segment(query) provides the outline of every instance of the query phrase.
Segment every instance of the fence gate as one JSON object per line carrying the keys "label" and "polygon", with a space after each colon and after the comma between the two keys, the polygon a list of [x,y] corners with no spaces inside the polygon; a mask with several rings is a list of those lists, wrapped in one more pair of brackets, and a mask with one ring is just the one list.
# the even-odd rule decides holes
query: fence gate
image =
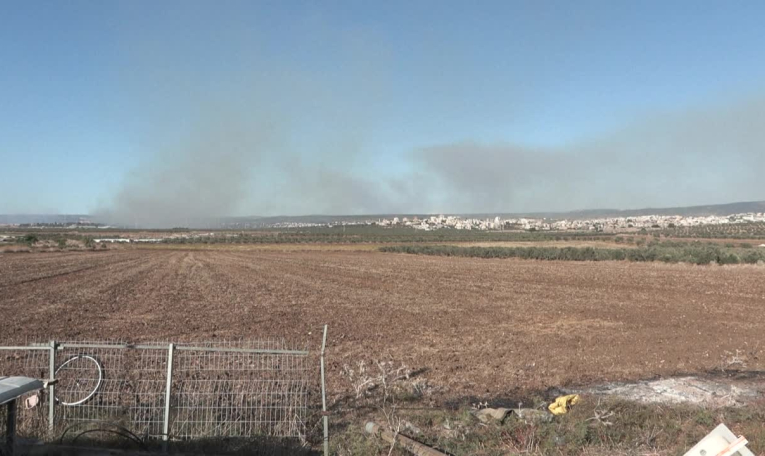
{"label": "fence gate", "polygon": [[47,393],[22,401],[18,411],[17,435],[20,439],[29,438],[48,440],[53,436],[67,442],[85,439],[88,433],[112,434],[116,437],[134,440],[137,445],[151,443],[168,445],[190,440],[219,439],[286,438],[305,439],[309,406],[317,400],[318,368],[308,350],[296,348],[278,340],[257,341],[134,344],[107,342],[50,342],[20,346],[0,346],[0,370],[7,374],[58,380]]}

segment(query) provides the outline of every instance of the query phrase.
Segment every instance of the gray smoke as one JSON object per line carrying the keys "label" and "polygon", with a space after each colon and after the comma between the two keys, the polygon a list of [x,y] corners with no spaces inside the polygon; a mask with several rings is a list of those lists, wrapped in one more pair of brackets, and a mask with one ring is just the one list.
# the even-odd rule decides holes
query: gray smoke
{"label": "gray smoke", "polygon": [[510,144],[483,144],[469,141],[418,148],[403,156],[408,170],[395,175],[376,169],[357,128],[325,133],[307,148],[290,143],[287,132],[298,128],[287,120],[217,108],[214,116],[206,116],[183,142],[162,151],[132,173],[115,197],[107,218],[114,223],[152,227],[200,226],[217,217],[246,214],[353,214],[434,212],[463,213],[557,211],[592,208],[629,208],[709,204],[765,198],[761,178],[765,163],[765,97],[760,96],[683,112],[658,114],[610,134],[562,147],[536,148]]}
{"label": "gray smoke", "polygon": [[765,198],[762,176],[765,168],[765,97],[760,95],[733,102],[716,104],[686,112],[657,114],[611,134],[563,147],[551,148],[533,148],[510,144],[483,144],[468,142],[432,146],[419,149],[412,154],[412,162],[429,177],[431,192],[441,210],[453,212],[546,211],[594,208],[629,208],[721,203]]}
{"label": "gray smoke", "polygon": [[[384,41],[360,27],[337,31],[335,25],[311,21],[294,23],[301,38],[295,55],[334,55],[342,66],[313,68],[298,57],[274,59],[254,45],[250,53],[231,54],[231,42],[258,42],[259,36],[246,20],[222,34],[212,33],[206,56],[222,56],[220,62],[235,61],[236,72],[212,63],[201,71],[183,36],[169,37],[160,20],[155,29],[130,37],[122,74],[135,105],[130,112],[147,112],[131,138],[145,155],[98,214],[110,223],[158,227],[200,225],[210,219],[230,215],[517,212],[707,204],[765,198],[760,176],[765,166],[765,91],[681,111],[653,113],[616,131],[556,147],[532,147],[508,137],[504,142],[480,142],[470,138],[474,120],[466,128],[464,141],[397,150],[389,157],[391,145],[410,142],[411,132],[432,135],[444,126],[480,117],[482,109],[448,79],[438,78],[445,72],[460,69],[450,60],[423,63],[436,89],[423,85],[423,100],[400,94],[397,84],[399,63]],[[430,112],[416,118],[411,107],[430,106]],[[442,134],[461,135],[459,129]],[[187,34],[200,33],[189,27]]]}
{"label": "gray smoke", "polygon": [[174,144],[159,146],[156,152],[128,174],[109,208],[100,210],[97,214],[98,218],[115,225],[164,228],[168,227],[209,226],[211,221],[237,212],[241,204],[247,200],[252,179],[257,177],[256,168],[273,143],[276,128],[266,120],[249,118],[238,112],[228,112],[218,105],[210,114],[192,124],[191,131],[186,138]]}
{"label": "gray smoke", "polygon": [[[337,29],[318,18],[302,18],[293,23],[295,28],[306,27],[309,32],[294,44],[296,53],[331,54],[344,63],[338,70],[312,71],[299,59],[292,61],[288,55],[276,61],[258,45],[241,54],[231,55],[231,43],[260,41],[261,37],[248,21],[211,34],[207,54],[225,56],[235,62],[236,72],[220,70],[214,62],[200,72],[182,37],[168,37],[162,26],[131,38],[123,73],[125,89],[134,95],[134,111],[148,113],[136,129],[143,157],[97,213],[98,219],[126,226],[163,227],[208,225],[210,220],[225,216],[315,213],[355,213],[398,208],[396,191],[388,189],[387,179],[369,168],[372,157],[366,143],[369,132],[375,128],[381,114],[375,109],[388,99],[386,77],[390,70],[385,51],[364,29]],[[211,5],[205,14],[214,17],[223,13]]]}

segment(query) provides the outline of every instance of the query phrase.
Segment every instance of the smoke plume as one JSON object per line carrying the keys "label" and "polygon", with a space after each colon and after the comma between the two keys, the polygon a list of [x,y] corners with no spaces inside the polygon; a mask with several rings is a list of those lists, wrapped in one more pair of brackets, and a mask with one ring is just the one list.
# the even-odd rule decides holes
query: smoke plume
{"label": "smoke plume", "polygon": [[[138,120],[136,145],[144,153],[99,214],[107,221],[124,225],[163,227],[200,225],[215,217],[250,215],[519,212],[709,204],[765,198],[761,178],[765,163],[765,93],[759,91],[672,112],[653,112],[606,133],[552,147],[532,146],[509,137],[490,141],[471,138],[478,119],[487,114],[447,78],[449,59],[424,66],[422,92],[401,94],[397,62],[387,43],[369,30],[356,28],[338,29],[337,25],[312,17],[292,24],[301,40],[291,44],[291,54],[278,59],[254,46],[249,54],[231,54],[231,42],[259,42],[258,32],[245,21],[206,42],[208,56],[227,56],[201,70],[184,37],[168,37],[161,19],[140,37],[129,36],[130,50],[124,66],[125,87],[135,101],[130,112],[147,112],[146,119]],[[309,66],[299,56],[334,55],[332,68],[312,60]],[[438,44],[420,49],[422,55],[436,55]],[[465,140],[437,142],[438,134]],[[234,60],[236,72],[218,68]],[[464,132],[458,125],[466,118]]]}
{"label": "smoke plume", "polygon": [[435,199],[440,210],[454,212],[553,211],[598,208],[631,208],[692,205],[754,200],[765,197],[761,173],[765,166],[765,96],[757,96],[682,112],[656,114],[612,133],[566,146],[553,148],[534,148],[506,143],[484,144],[469,141],[425,147],[412,152],[411,160],[415,167],[427,175],[430,189],[427,193]]}

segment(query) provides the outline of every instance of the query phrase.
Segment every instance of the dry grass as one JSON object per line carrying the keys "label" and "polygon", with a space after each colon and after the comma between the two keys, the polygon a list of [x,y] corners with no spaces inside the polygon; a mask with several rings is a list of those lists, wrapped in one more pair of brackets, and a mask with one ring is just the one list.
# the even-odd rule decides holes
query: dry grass
{"label": "dry grass", "polygon": [[[491,455],[628,456],[668,456],[682,454],[688,450],[720,422],[725,422],[736,434],[745,436],[749,441],[748,448],[758,455],[765,451],[765,415],[759,406],[749,409],[733,408],[713,410],[701,407],[642,405],[616,400],[598,401],[591,397],[586,397],[570,413],[556,417],[550,422],[526,423],[510,415],[502,422],[481,423],[465,408],[454,410],[400,410],[400,419],[411,426],[402,430],[403,434],[449,454],[487,456]],[[356,424],[335,431],[332,437],[333,448],[339,455],[383,455],[388,452],[383,443],[365,436]],[[381,420],[381,416],[373,411],[368,414],[349,417],[354,423],[366,420]],[[538,407],[543,408],[545,402],[540,402]],[[401,451],[394,454],[403,455],[408,454]]]}

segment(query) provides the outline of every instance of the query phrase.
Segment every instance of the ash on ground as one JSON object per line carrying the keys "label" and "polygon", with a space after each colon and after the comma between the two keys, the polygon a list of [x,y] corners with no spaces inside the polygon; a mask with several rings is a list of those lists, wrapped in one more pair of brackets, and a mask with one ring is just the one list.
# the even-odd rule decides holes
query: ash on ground
{"label": "ash on ground", "polygon": [[765,389],[765,379],[741,381],[733,379],[716,379],[688,376],[629,383],[610,383],[584,389],[574,390],[570,392],[588,394],[598,396],[610,396],[641,403],[656,403],[679,404],[684,403],[717,407],[727,407],[744,406],[759,396]]}

